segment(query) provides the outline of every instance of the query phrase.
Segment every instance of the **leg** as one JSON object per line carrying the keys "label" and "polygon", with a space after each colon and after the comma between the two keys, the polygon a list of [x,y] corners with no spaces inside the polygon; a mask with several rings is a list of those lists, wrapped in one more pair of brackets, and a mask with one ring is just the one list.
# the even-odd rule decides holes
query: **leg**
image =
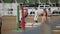
{"label": "leg", "polygon": [[38,23],[37,19],[35,22]]}
{"label": "leg", "polygon": [[32,28],[34,26],[34,22],[33,21]]}
{"label": "leg", "polygon": [[42,34],[45,34],[46,29],[45,31],[46,27],[46,17],[43,17],[42,20],[42,26],[43,30]]}
{"label": "leg", "polygon": [[42,17],[42,34],[44,34],[44,17]]}
{"label": "leg", "polygon": [[39,21],[35,20],[32,25],[33,28],[35,21],[37,23]]}

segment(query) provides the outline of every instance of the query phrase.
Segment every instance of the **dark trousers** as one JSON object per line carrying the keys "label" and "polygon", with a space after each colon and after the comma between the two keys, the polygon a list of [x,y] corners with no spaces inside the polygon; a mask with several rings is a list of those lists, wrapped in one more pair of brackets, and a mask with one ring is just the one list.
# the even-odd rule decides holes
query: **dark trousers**
{"label": "dark trousers", "polygon": [[2,24],[0,22],[0,34],[1,34],[1,30]]}
{"label": "dark trousers", "polygon": [[1,32],[2,22],[0,24],[0,34],[1,34]]}
{"label": "dark trousers", "polygon": [[0,19],[0,34],[1,34],[1,30],[2,24],[2,19]]}
{"label": "dark trousers", "polygon": [[0,34],[1,34],[1,26],[0,28]]}
{"label": "dark trousers", "polygon": [[1,30],[2,24],[2,18],[0,18],[0,34],[1,34]]}
{"label": "dark trousers", "polygon": [[1,32],[2,22],[0,24],[0,34],[1,34]]}

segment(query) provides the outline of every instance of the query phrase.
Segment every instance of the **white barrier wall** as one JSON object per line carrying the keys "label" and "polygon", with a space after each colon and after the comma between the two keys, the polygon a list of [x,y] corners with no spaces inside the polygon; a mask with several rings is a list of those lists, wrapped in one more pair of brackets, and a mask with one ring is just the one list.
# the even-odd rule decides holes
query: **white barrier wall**
{"label": "white barrier wall", "polygon": [[[2,13],[2,15],[5,15],[6,16],[7,15],[7,16],[16,16],[17,15],[17,6],[18,6],[18,3],[0,3],[0,13]],[[30,12],[34,12],[36,10],[33,8],[32,7],[28,8],[28,15],[34,15],[34,14],[30,14]],[[58,11],[58,8],[59,8],[59,11],[60,11],[60,7],[51,7],[51,10],[53,12],[55,10]],[[42,12],[42,9],[39,8],[38,12],[40,13]],[[10,10],[10,9],[13,9],[13,10]],[[20,16],[22,16],[20,15]],[[12,13],[12,14],[11,14]],[[21,14],[21,13],[20,13]]]}
{"label": "white barrier wall", "polygon": [[59,11],[59,9],[60,7],[51,7],[51,11],[53,12],[54,11]]}
{"label": "white barrier wall", "polygon": [[[15,3],[0,3],[0,11],[3,15],[8,16],[16,16],[17,14],[17,5],[19,4]],[[12,9],[12,10],[11,11],[11,9]],[[11,13],[12,13],[12,14],[11,15]]]}

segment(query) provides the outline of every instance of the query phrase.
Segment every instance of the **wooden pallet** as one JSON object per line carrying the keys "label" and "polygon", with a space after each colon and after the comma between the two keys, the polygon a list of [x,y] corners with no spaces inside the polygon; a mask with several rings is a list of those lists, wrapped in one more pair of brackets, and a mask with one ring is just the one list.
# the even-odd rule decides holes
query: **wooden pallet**
{"label": "wooden pallet", "polygon": [[14,16],[3,16],[2,19],[2,29],[1,30],[3,34],[5,30],[6,31],[12,30],[17,27],[16,21],[16,17]]}
{"label": "wooden pallet", "polygon": [[52,30],[53,34],[60,34],[60,26],[57,26]]}

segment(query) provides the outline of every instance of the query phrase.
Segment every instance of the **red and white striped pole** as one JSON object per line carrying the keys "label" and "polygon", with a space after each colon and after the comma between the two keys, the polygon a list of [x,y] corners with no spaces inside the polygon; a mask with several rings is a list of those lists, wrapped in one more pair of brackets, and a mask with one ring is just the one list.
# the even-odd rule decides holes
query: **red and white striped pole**
{"label": "red and white striped pole", "polygon": [[20,8],[22,12],[22,18],[21,23],[21,27],[24,32],[25,29],[25,20],[24,13],[24,9],[23,5],[20,5]]}

